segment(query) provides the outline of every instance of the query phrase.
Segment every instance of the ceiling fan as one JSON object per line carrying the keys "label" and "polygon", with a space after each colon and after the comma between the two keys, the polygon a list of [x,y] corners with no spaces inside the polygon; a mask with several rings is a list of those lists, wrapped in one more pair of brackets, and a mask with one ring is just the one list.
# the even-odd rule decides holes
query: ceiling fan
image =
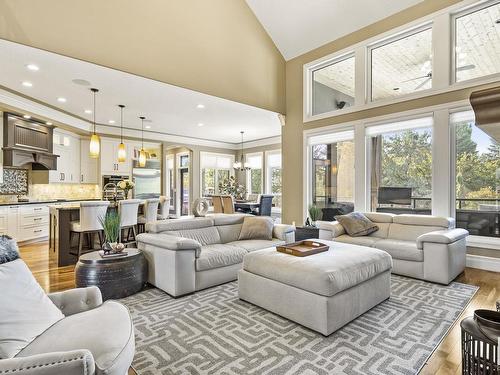
{"label": "ceiling fan", "polygon": [[[421,79],[425,79],[413,89],[416,91],[423,87],[428,82],[432,79],[432,71],[429,71],[427,74],[407,80],[401,82],[401,83],[405,83]],[[473,64],[470,64],[459,67],[457,67],[456,72],[468,70],[475,69],[476,66]]]}

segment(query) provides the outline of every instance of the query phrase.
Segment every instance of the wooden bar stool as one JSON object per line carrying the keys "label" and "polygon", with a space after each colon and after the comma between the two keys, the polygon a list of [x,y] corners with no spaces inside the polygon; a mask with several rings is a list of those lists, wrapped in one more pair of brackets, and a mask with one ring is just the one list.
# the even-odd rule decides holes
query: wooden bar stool
{"label": "wooden bar stool", "polygon": [[158,212],[158,208],[160,201],[158,198],[151,198],[145,200],[144,207],[144,214],[138,217],[138,233],[145,233],[145,225],[148,223],[157,221]]}
{"label": "wooden bar stool", "polygon": [[81,202],[79,211],[80,219],[79,221],[74,221],[70,223],[70,244],[71,242],[71,237],[78,236],[78,248],[77,252],[69,252],[78,257],[82,256],[84,237],[87,239],[87,249],[93,252],[93,235],[97,234],[99,238],[99,242],[102,247],[104,241],[103,236],[103,227],[101,222],[104,218],[109,205],[109,201],[89,201],[85,202]]}

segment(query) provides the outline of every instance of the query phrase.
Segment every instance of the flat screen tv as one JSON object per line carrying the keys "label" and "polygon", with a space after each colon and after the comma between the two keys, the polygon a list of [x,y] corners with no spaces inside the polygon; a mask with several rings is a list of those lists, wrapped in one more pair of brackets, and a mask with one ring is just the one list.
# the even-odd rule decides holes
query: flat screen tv
{"label": "flat screen tv", "polygon": [[381,204],[404,205],[410,206],[411,202],[412,188],[400,187],[380,187],[378,191],[378,203]]}

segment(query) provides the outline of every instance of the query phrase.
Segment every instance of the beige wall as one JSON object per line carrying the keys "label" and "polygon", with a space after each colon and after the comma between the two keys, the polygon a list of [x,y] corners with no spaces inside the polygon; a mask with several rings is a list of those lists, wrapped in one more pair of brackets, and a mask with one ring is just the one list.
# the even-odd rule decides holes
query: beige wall
{"label": "beige wall", "polygon": [[282,113],[285,111],[285,63],[281,55],[244,0],[184,0],[180,1],[158,0],[43,0],[0,0],[0,38],[28,45],[190,89]]}
{"label": "beige wall", "polygon": [[302,222],[303,215],[303,130],[337,124],[419,108],[466,99],[469,97],[471,91],[490,86],[483,86],[436,95],[420,99],[406,101],[401,103],[379,107],[348,114],[305,123],[303,121],[303,65],[332,53],[343,49],[377,35],[403,25],[439,10],[459,2],[460,0],[425,0],[419,4],[323,46],[291,60],[286,63],[286,124],[282,132],[283,156],[283,222]]}

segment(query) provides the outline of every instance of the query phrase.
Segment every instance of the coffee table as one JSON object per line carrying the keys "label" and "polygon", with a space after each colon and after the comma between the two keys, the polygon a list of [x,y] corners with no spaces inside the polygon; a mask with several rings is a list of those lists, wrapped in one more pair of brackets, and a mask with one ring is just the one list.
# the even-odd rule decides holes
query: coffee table
{"label": "coffee table", "polygon": [[148,268],[146,259],[140,250],[133,248],[126,248],[127,255],[119,258],[102,258],[97,251],[92,252],[82,255],[79,259],[75,269],[76,287],[98,286],[101,291],[103,300],[123,298],[136,293],[140,291],[146,283],[148,274]]}

